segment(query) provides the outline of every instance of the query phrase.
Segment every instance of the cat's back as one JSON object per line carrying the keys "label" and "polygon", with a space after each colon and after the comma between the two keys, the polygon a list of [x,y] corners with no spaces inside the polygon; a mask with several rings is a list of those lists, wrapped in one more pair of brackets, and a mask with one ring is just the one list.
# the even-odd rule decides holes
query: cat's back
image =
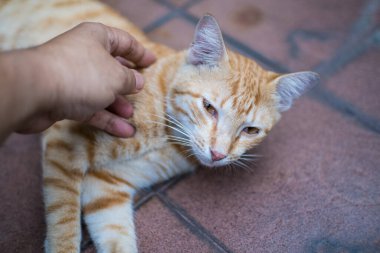
{"label": "cat's back", "polygon": [[0,18],[1,22],[0,31],[0,50],[9,50],[17,48],[24,48],[40,44],[62,33],[83,22],[98,22],[124,30],[131,34],[146,47],[153,51],[160,56],[172,51],[164,46],[149,41],[142,31],[131,22],[106,5],[98,1],[86,0],[48,0],[44,1],[24,0],[13,0],[11,1],[4,1],[0,2]]}

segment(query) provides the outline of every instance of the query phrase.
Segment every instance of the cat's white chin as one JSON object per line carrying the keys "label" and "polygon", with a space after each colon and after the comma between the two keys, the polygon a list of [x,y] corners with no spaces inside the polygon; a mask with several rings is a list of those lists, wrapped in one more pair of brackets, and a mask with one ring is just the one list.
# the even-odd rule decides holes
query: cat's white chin
{"label": "cat's white chin", "polygon": [[212,168],[215,167],[219,167],[224,166],[228,164],[230,163],[222,160],[220,161],[214,161],[207,159],[202,158],[197,156],[198,161],[204,166]]}

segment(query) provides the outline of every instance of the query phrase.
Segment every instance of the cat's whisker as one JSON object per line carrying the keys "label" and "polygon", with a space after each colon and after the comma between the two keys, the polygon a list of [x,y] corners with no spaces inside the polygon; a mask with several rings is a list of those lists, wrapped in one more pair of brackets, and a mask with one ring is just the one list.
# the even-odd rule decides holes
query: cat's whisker
{"label": "cat's whisker", "polygon": [[190,144],[190,140],[185,138],[174,136],[168,136],[167,134],[167,138],[170,139],[180,140],[185,142],[189,142]]}
{"label": "cat's whisker", "polygon": [[168,102],[169,101],[176,101],[176,98],[173,98],[166,96],[164,100],[164,102],[167,106]]}
{"label": "cat's whisker", "polygon": [[183,127],[186,128],[180,121],[176,119],[172,116],[170,114],[166,114],[166,116],[170,118],[172,121],[176,122]]}
{"label": "cat's whisker", "polygon": [[161,119],[163,119],[179,127],[185,131],[189,133],[189,129],[186,127],[179,121],[170,115],[168,114],[165,115],[165,117],[163,117],[159,115],[152,114],[152,115],[157,117]]}
{"label": "cat's whisker", "polygon": [[190,153],[190,154],[185,157],[187,158],[189,158],[196,155],[194,153]]}
{"label": "cat's whisker", "polygon": [[189,144],[191,144],[191,141],[188,139],[179,137],[171,136],[167,136],[167,140],[173,140]]}
{"label": "cat's whisker", "polygon": [[256,159],[253,157],[245,158],[247,157],[240,157],[239,160],[250,162],[253,162],[257,160],[258,159]]}
{"label": "cat's whisker", "polygon": [[188,147],[183,150],[179,152],[181,153],[181,154],[185,156],[185,158],[188,158],[192,156],[195,156],[194,151],[193,153],[192,147]]}
{"label": "cat's whisker", "polygon": [[181,129],[179,129],[176,127],[174,127],[170,125],[160,122],[156,121],[148,121],[148,122],[160,125],[165,126],[184,135],[190,137],[190,136]]}
{"label": "cat's whisker", "polygon": [[183,150],[179,151],[179,152],[182,156],[186,156],[189,152],[188,149]]}
{"label": "cat's whisker", "polygon": [[236,172],[236,169],[232,163],[231,163],[227,165],[228,173],[234,174],[232,173]]}
{"label": "cat's whisker", "polygon": [[237,160],[233,162],[235,163],[234,164],[238,166],[240,168],[244,169],[246,171],[251,172],[251,168],[247,165],[241,161]]}
{"label": "cat's whisker", "polygon": [[191,146],[189,145],[184,143],[172,141],[169,141],[169,143],[173,144],[177,144],[183,146]]}
{"label": "cat's whisker", "polygon": [[171,123],[174,125],[178,126],[182,128],[184,126],[182,125],[181,125],[174,121],[167,118],[168,117],[163,117],[159,115],[151,114],[154,116],[160,119],[162,119]]}
{"label": "cat's whisker", "polygon": [[[167,121],[173,125],[173,127],[177,128],[184,132],[186,132],[186,134],[189,138],[191,131],[180,122],[177,120],[173,118],[174,120],[166,118],[167,117],[158,116],[160,115],[154,115],[153,113],[153,116],[155,116],[166,121]],[[169,116],[168,114],[167,116]]]}
{"label": "cat's whisker", "polygon": [[241,157],[263,157],[263,155],[255,154],[245,154],[241,155]]}
{"label": "cat's whisker", "polygon": [[185,142],[178,140],[170,140],[169,138],[168,142],[171,143],[180,144],[184,146],[188,146],[191,147],[191,143]]}

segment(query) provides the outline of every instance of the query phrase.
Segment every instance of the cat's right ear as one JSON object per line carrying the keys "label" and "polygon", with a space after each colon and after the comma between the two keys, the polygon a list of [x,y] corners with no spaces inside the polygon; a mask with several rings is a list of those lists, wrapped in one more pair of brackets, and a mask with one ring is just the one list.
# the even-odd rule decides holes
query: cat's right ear
{"label": "cat's right ear", "polygon": [[314,72],[308,71],[304,71],[302,72],[298,72],[289,74],[281,75],[274,80],[276,87],[276,94],[278,98],[278,108],[280,112],[286,111],[290,108],[292,104],[294,99],[296,99],[309,90],[318,83],[320,78],[318,74]]}
{"label": "cat's right ear", "polygon": [[215,18],[211,14],[207,14],[201,18],[197,25],[193,41],[188,51],[187,62],[195,66],[202,65],[211,66],[209,67],[217,66],[220,62],[229,60],[228,58],[221,31],[217,22]]}

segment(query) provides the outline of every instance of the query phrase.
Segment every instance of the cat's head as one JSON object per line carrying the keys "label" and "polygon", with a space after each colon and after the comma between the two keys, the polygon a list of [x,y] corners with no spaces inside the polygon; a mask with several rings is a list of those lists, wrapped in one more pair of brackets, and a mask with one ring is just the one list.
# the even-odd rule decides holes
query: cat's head
{"label": "cat's head", "polygon": [[311,72],[301,72],[283,75],[265,70],[253,61],[236,53],[226,50],[220,29],[214,17],[206,14],[197,25],[193,43],[187,51],[183,63],[174,79],[174,86],[168,98],[168,112],[174,127],[181,128],[172,132],[177,136],[177,140],[188,146],[201,163],[207,166],[223,166],[239,159],[247,150],[260,143],[280,118],[280,113],[289,109],[293,101],[313,86],[318,80],[318,74]]}

